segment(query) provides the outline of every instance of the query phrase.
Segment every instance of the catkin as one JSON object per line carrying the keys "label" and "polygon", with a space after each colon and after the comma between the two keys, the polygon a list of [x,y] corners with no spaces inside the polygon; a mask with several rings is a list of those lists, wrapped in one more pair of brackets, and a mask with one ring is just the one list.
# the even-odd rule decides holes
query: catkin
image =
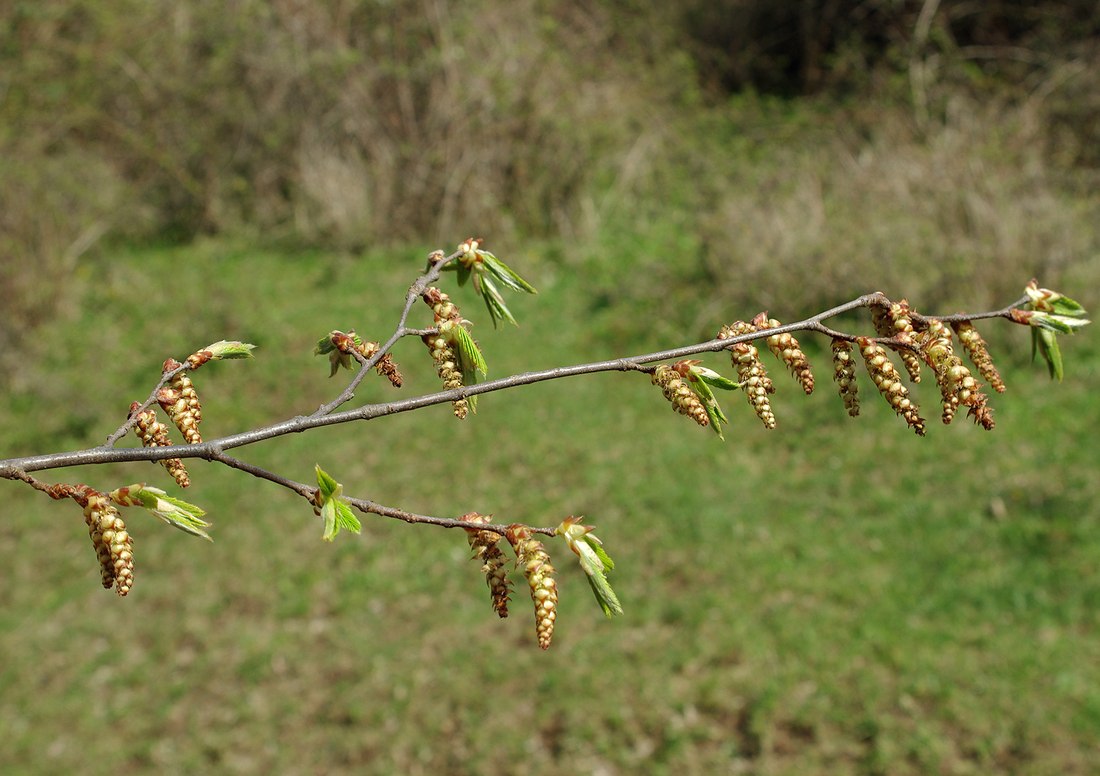
{"label": "catkin", "polygon": [[[156,414],[151,408],[138,414],[135,424],[135,432],[145,447],[171,446],[171,440],[169,439],[167,426],[157,420]],[[189,477],[181,458],[172,458],[159,461],[182,489],[190,485]],[[137,402],[132,402],[130,410],[131,417],[141,405]]]}
{"label": "catkin", "polygon": [[899,416],[903,417],[909,426],[920,436],[925,436],[925,421],[919,414],[919,407],[910,399],[908,391],[900,379],[900,375],[889,359],[886,349],[868,337],[859,337],[857,341],[868,372],[880,392]]}
{"label": "catkin", "polygon": [[[759,358],[758,350],[749,341],[729,346],[732,365],[738,375],[739,382],[750,404],[767,429],[776,428],[776,420],[771,408],[768,395],[774,393],[774,386]],[[722,327],[716,336],[720,339],[726,339],[755,331],[755,327],[741,320],[730,325]]]}
{"label": "catkin", "polygon": [[543,650],[548,649],[551,643],[556,619],[556,611],[558,596],[556,581],[554,577],[555,570],[542,542],[533,539],[529,528],[517,525],[509,528],[508,537],[517,556],[517,565],[522,569],[529,586],[535,612],[536,632],[539,645]]}
{"label": "catkin", "polygon": [[[773,354],[786,365],[793,376],[797,379],[806,395],[812,394],[814,387],[814,377],[808,359],[795,338],[789,333],[770,335],[766,340],[766,344]],[[778,328],[781,324],[777,319],[769,319],[762,313],[754,319],[753,324],[759,329],[771,329]]]}
{"label": "catkin", "polygon": [[[511,583],[508,579],[505,566],[506,557],[497,545],[502,537],[498,533],[483,530],[467,529],[467,537],[475,559],[482,561],[482,570],[490,591],[492,607],[501,619],[507,617]],[[475,513],[468,513],[459,519],[473,523],[488,523],[491,517]]]}
{"label": "catkin", "polygon": [[855,364],[852,356],[853,344],[844,340],[834,339],[832,343],[834,374],[834,380],[837,384],[839,393],[850,416],[855,417],[859,415],[859,403]]}
{"label": "catkin", "polygon": [[673,409],[677,412],[691,418],[701,426],[705,427],[709,425],[710,419],[700,398],[673,366],[662,365],[657,367],[652,376],[652,382],[662,388],[664,395],[672,404]]}
{"label": "catkin", "polygon": [[[911,316],[911,310],[906,299],[886,306],[876,306],[872,308],[872,316],[873,324],[880,337],[893,338],[906,343],[912,342],[914,331]],[[919,383],[921,378],[920,365],[920,360],[915,353],[904,348],[898,348],[897,350],[911,382]]]}

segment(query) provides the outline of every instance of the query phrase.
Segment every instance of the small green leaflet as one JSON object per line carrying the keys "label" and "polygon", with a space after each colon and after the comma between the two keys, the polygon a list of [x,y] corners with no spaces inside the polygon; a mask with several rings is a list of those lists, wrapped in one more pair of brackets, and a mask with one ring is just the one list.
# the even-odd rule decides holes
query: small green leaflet
{"label": "small green leaflet", "polygon": [[1086,309],[1076,301],[1051,290],[1038,288],[1033,280],[1025,290],[1030,299],[1030,306],[1033,311],[1027,321],[1032,328],[1032,360],[1038,352],[1046,361],[1051,378],[1062,382],[1064,372],[1063,362],[1056,336],[1059,333],[1070,334],[1090,323],[1085,317]]}
{"label": "small green leaflet", "polygon": [[343,486],[321,469],[319,465],[315,465],[316,476],[322,500],[320,514],[324,522],[324,533],[322,538],[326,541],[333,541],[342,528],[355,533],[361,533],[361,523],[341,495]]}
{"label": "small green leaflet", "polygon": [[163,490],[146,486],[131,495],[139,501],[143,507],[165,523],[188,534],[212,541],[206,530],[211,524],[201,519],[205,515],[205,511],[199,507],[177,498],[167,495]]}
{"label": "small green leaflet", "polygon": [[592,527],[581,525],[579,517],[569,517],[557,527],[556,533],[564,538],[570,548],[579,558],[581,567],[585,573],[597,602],[607,617],[623,614],[623,608],[607,578],[607,573],[614,569],[614,563],[603,548],[601,541],[591,534]]}
{"label": "small green leaflet", "polygon": [[537,290],[513,270],[489,251],[477,250],[478,255],[482,260],[487,270],[497,279],[506,286],[516,291],[522,291],[532,294],[537,294]]}
{"label": "small green leaflet", "polygon": [[1055,332],[1047,329],[1032,328],[1032,359],[1034,359],[1036,352],[1040,352],[1047,364],[1051,379],[1055,379],[1061,382],[1064,374],[1063,363]]}
{"label": "small green leaflet", "polygon": [[227,341],[223,340],[212,344],[203,349],[210,352],[212,360],[220,360],[253,358],[252,350],[256,347],[255,345],[238,341]]}
{"label": "small green leaflet", "polygon": [[[518,324],[505,303],[502,295],[497,287],[496,282],[511,290],[535,294],[537,290],[492,253],[481,250],[476,250],[477,261],[471,265],[462,264],[473,276],[475,290],[482,296],[495,328],[500,320]],[[460,286],[464,281],[462,270],[459,270]]]}
{"label": "small green leaflet", "polygon": [[738,383],[728,379],[713,370],[704,367],[692,366],[692,373],[698,376],[699,379],[711,386],[719,389],[732,391],[741,388]]}
{"label": "small green leaflet", "polygon": [[692,365],[689,372],[689,379],[694,389],[702,401],[710,422],[710,426],[721,439],[725,439],[720,425],[729,423],[728,419],[722,410],[711,388],[712,386],[724,390],[735,390],[739,388],[738,384],[707,368]]}
{"label": "small green leaflet", "polygon": [[455,324],[447,327],[443,332],[455,347],[460,362],[459,366],[464,376],[471,381],[465,384],[472,384],[477,381],[475,373],[479,372],[483,375],[487,375],[487,363],[477,344],[469,333],[463,326]]}
{"label": "small green leaflet", "polygon": [[1073,334],[1078,329],[1090,323],[1088,319],[1038,312],[1034,312],[1028,321],[1031,326],[1059,333]]}

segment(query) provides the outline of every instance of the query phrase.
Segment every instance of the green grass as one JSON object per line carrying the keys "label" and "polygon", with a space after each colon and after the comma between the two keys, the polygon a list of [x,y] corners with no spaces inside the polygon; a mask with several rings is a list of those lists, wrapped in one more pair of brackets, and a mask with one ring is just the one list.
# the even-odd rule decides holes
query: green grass
{"label": "green grass", "polygon": [[[7,562],[7,583],[0,590],[0,764],[11,773],[854,773],[1091,773],[1099,769],[1100,699],[1100,488],[1097,484],[1100,360],[1090,331],[1065,344],[1068,377],[1060,386],[1026,363],[1027,332],[1013,331],[1011,349],[998,353],[1010,393],[994,398],[999,426],[990,434],[963,421],[916,439],[863,382],[864,416],[849,420],[833,394],[820,342],[807,340],[820,387],[809,399],[776,368],[778,430],[765,432],[738,395],[724,402],[732,421],[725,443],[673,413],[645,377],[615,374],[537,385],[482,398],[477,416],[460,424],[445,407],[274,440],[239,455],[304,481],[319,462],[353,494],[436,515],[492,511],[498,520],[553,524],[570,513],[588,515],[620,565],[613,577],[627,616],[603,619],[565,546],[550,546],[560,572],[561,612],[552,650],[537,650],[529,606],[520,590],[509,619],[498,621],[462,534],[368,518],[362,535],[325,544],[309,505],[267,483],[194,461],[188,498],[208,508],[217,540],[209,545],[132,514],[138,564],[134,591],[125,601],[103,591],[80,511],[6,482],[0,549]],[[357,257],[273,254],[214,242],[181,249],[131,251],[82,265],[77,303],[37,334],[35,361],[16,374],[0,406],[0,455],[95,445],[120,422],[130,401],[145,395],[164,359],[224,337],[260,344],[255,361],[209,365],[196,375],[207,438],[312,410],[340,388],[312,344],[333,327],[383,337],[425,251]],[[514,301],[521,328],[493,331],[468,292],[455,292],[497,375],[680,344],[754,310],[714,310],[714,319],[685,315],[685,334],[652,320],[639,286],[616,288],[631,267],[610,268],[596,290],[537,248],[522,254],[491,246],[540,287],[540,296]],[[409,341],[394,354],[408,379],[400,395],[379,379],[367,380],[357,401],[434,391],[437,382],[422,344]],[[46,477],[108,488],[143,479],[167,487],[164,471],[144,464],[47,473]],[[691,280],[691,269],[668,265],[669,284]]]}

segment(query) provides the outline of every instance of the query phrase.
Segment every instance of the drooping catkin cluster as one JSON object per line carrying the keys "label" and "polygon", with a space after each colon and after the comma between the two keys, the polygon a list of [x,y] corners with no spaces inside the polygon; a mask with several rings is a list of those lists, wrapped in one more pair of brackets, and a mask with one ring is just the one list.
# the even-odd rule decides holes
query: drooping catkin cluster
{"label": "drooping catkin cluster", "polygon": [[[896,339],[904,343],[913,343],[914,331],[909,304],[905,299],[895,303],[888,303],[888,306],[873,306],[872,311],[873,326],[880,337]],[[897,350],[911,382],[919,383],[921,378],[920,365],[920,358],[913,352],[904,348],[898,348]]]}
{"label": "drooping catkin cluster", "polygon": [[927,319],[926,328],[916,334],[916,340],[921,349],[922,357],[934,373],[941,392],[943,407],[942,421],[946,424],[950,423],[960,405],[968,407],[968,415],[989,431],[995,426],[991,409],[987,404],[987,397],[981,392],[979,384],[954,350],[952,343],[951,328],[938,319]]}
{"label": "drooping catkin cluster", "polygon": [[[159,389],[156,395],[157,402],[171,419],[189,444],[198,444],[203,442],[197,425],[202,421],[201,405],[192,381],[185,371],[181,371],[171,378],[169,384]],[[179,368],[182,364],[170,358],[164,362],[162,372],[166,373]]]}
{"label": "drooping catkin cluster", "polygon": [[529,586],[534,605],[537,637],[540,648],[548,649],[551,643],[556,617],[556,609],[558,597],[557,585],[554,576],[555,570],[542,542],[533,539],[529,527],[514,525],[509,528],[507,536],[516,554],[518,566],[522,569]]}
{"label": "drooping catkin cluster", "polygon": [[850,416],[855,417],[859,415],[859,403],[855,363],[852,355],[853,345],[847,341],[833,338],[832,346],[834,373],[834,380],[837,384],[839,393]]}
{"label": "drooping catkin cluster", "polygon": [[908,391],[901,381],[900,375],[890,360],[885,348],[867,337],[859,337],[856,341],[859,347],[869,374],[881,393],[899,416],[903,417],[909,426],[920,436],[925,436],[925,421],[919,414],[919,407],[910,399]]}
{"label": "drooping catkin cluster", "polygon": [[[168,435],[168,427],[157,419],[156,414],[151,408],[137,414],[135,425],[135,432],[142,442],[144,447],[171,446],[171,441]],[[190,485],[189,476],[181,459],[177,458],[163,459],[159,462],[168,472],[182,489]],[[137,402],[132,402],[130,409],[131,416],[138,412],[141,405]]]}
{"label": "drooping catkin cluster", "polygon": [[[810,395],[814,388],[814,377],[808,359],[795,338],[789,333],[770,335],[766,340],[766,344],[773,354],[786,365],[793,376],[797,379],[805,394]],[[760,330],[777,328],[781,325],[779,321],[773,318],[767,318],[766,313],[760,313],[752,322],[755,327]]]}
{"label": "drooping catkin cluster", "polygon": [[[773,430],[776,426],[776,419],[772,412],[768,395],[774,393],[774,386],[761,361],[756,347],[747,342],[730,345],[731,362],[738,375],[738,380],[756,414],[761,420],[766,428]],[[741,320],[721,328],[717,335],[718,339],[727,339],[756,331],[755,327]]]}
{"label": "drooping catkin cluster", "polygon": [[[502,538],[500,534],[491,531],[467,529],[467,537],[475,559],[482,561],[482,570],[490,590],[492,606],[500,618],[507,618],[511,583],[507,576],[505,565],[506,557],[497,545]],[[491,517],[474,512],[463,515],[460,519],[473,523],[488,523]]]}
{"label": "drooping catkin cluster", "polygon": [[107,496],[84,486],[80,495],[73,496],[84,507],[84,514],[91,539],[100,563],[102,584],[107,589],[114,587],[119,596],[126,596],[132,587],[134,571],[132,541],[119,512]]}
{"label": "drooping catkin cluster", "polygon": [[657,367],[652,376],[652,382],[662,388],[664,395],[672,404],[673,409],[677,412],[691,418],[701,426],[706,427],[710,422],[707,412],[700,398],[684,379],[680,370],[676,366],[662,365]]}
{"label": "drooping catkin cluster", "polygon": [[999,393],[1004,393],[1006,389],[1005,384],[991,357],[985,340],[970,321],[954,322],[953,327],[970,359],[984,379]]}

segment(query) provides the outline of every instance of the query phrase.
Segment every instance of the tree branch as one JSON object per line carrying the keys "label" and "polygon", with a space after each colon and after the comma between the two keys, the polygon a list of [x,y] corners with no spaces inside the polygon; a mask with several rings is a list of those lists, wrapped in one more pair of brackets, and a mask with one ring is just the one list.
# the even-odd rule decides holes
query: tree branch
{"label": "tree branch", "polygon": [[[724,339],[714,339],[686,346],[627,357],[521,373],[464,387],[391,402],[372,404],[342,412],[331,411],[349,400],[366,372],[405,332],[404,324],[417,290],[437,277],[438,273],[428,272],[410,289],[400,324],[382,349],[364,363],[356,377],[338,398],[308,416],[299,416],[256,429],[197,444],[138,448],[114,448],[110,439],[103,446],[81,450],[0,460],[0,478],[19,479],[21,473],[74,466],[139,461],[157,461],[173,458],[198,458],[220,462],[223,451],[321,427],[397,414],[459,399],[551,380],[609,371],[651,371],[646,364],[728,349],[732,345],[790,332],[811,331],[851,342],[857,336],[826,327],[822,321],[845,312],[882,303],[886,299],[880,292],[864,295],[801,321]],[[946,322],[994,318],[1011,318],[1011,310],[1028,300],[1026,296],[999,310],[941,316],[912,315],[914,319],[924,321],[934,318]],[[162,385],[180,369],[165,374],[158,386]],[[894,343],[890,338],[876,338],[879,342]],[[439,269],[448,258],[434,268]]]}

